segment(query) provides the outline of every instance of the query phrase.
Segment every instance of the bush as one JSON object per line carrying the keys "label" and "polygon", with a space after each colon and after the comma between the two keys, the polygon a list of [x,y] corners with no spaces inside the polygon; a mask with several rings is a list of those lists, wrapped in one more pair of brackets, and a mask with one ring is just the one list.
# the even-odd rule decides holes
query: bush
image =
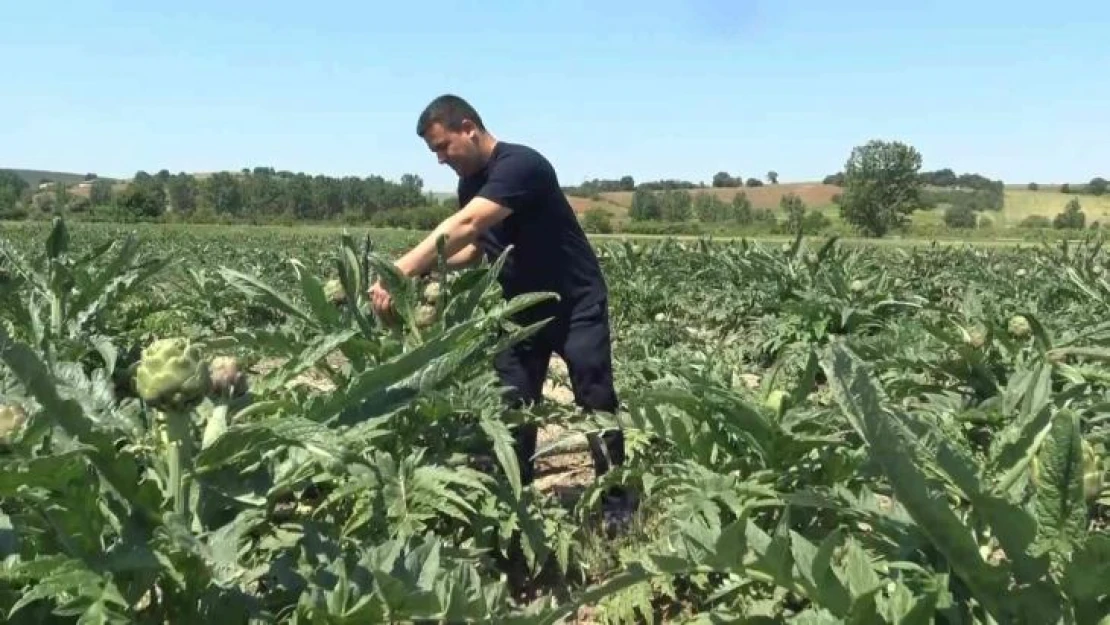
{"label": "bush", "polygon": [[1053,223],[1048,217],[1037,215],[1032,215],[1022,220],[1018,225],[1019,228],[1032,229],[1048,228],[1052,227]]}
{"label": "bush", "polygon": [[947,227],[957,229],[969,229],[977,227],[977,215],[969,206],[961,204],[949,207],[944,214],[944,222]]}
{"label": "bush", "polygon": [[585,211],[583,215],[583,229],[590,233],[608,234],[613,232],[612,218],[611,214],[604,209],[595,207]]}
{"label": "bush", "polygon": [[802,230],[804,234],[817,234],[830,227],[833,223],[824,213],[815,211],[808,211],[802,221]]}

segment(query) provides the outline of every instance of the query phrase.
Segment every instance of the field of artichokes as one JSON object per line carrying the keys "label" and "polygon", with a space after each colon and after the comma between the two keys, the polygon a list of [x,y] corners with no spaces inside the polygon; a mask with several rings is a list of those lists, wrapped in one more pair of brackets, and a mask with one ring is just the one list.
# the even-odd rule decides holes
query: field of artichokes
{"label": "field of artichokes", "polygon": [[[1110,412],[1110,260],[1098,241],[1016,248],[862,246],[829,239],[764,245],[745,241],[599,241],[611,295],[619,414],[586,416],[573,409],[563,368],[552,367],[548,402],[520,411],[502,411],[491,355],[537,328],[513,324],[513,314],[549,296],[543,293],[504,302],[489,264],[420,281],[400,279],[391,260],[420,233],[68,224],[59,222],[6,226],[0,241],[0,619],[12,623],[609,623],[1110,624],[1110,489],[1104,485]],[[584,438],[611,427],[625,428],[630,458],[620,469],[595,480],[583,455]],[[528,420],[543,424],[537,482],[521,486],[510,431]],[[612,528],[599,513],[600,493],[618,482],[640,498],[632,523]],[[395,294],[399,322],[387,325],[370,314],[365,289],[379,275]]]}

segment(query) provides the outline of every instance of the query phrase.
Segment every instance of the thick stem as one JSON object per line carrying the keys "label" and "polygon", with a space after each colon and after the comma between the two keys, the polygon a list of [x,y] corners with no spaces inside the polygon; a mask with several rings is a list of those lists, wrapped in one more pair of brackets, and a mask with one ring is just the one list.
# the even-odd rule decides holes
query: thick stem
{"label": "thick stem", "polygon": [[169,411],[162,413],[165,419],[167,454],[170,493],[175,512],[188,520],[190,512],[189,507],[189,489],[192,476],[194,445],[191,429],[190,413],[186,411]]}

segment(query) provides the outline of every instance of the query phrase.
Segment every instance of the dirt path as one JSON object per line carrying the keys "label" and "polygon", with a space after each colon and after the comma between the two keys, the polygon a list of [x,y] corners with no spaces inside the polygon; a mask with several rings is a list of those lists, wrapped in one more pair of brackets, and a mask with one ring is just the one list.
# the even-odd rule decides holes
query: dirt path
{"label": "dirt path", "polygon": [[[594,478],[593,462],[587,449],[579,451],[565,452],[558,455],[538,459],[536,463],[536,487],[539,491],[552,494],[567,503],[573,501]],[[572,405],[574,400],[572,390],[559,381],[566,379],[566,364],[556,355],[552,355],[548,379],[544,387],[544,396],[547,401],[565,405]],[[540,427],[538,437],[537,450],[565,436],[565,429],[558,426]]]}

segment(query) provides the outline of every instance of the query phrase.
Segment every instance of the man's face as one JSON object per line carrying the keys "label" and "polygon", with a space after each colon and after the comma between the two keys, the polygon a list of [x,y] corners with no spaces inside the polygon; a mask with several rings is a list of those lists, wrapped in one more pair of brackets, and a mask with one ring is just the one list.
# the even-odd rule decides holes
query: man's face
{"label": "man's face", "polygon": [[440,164],[446,164],[461,176],[472,174],[482,166],[477,137],[476,127],[470,121],[464,121],[459,131],[452,131],[445,129],[441,123],[433,123],[426,132],[424,138],[430,150],[436,154]]}

